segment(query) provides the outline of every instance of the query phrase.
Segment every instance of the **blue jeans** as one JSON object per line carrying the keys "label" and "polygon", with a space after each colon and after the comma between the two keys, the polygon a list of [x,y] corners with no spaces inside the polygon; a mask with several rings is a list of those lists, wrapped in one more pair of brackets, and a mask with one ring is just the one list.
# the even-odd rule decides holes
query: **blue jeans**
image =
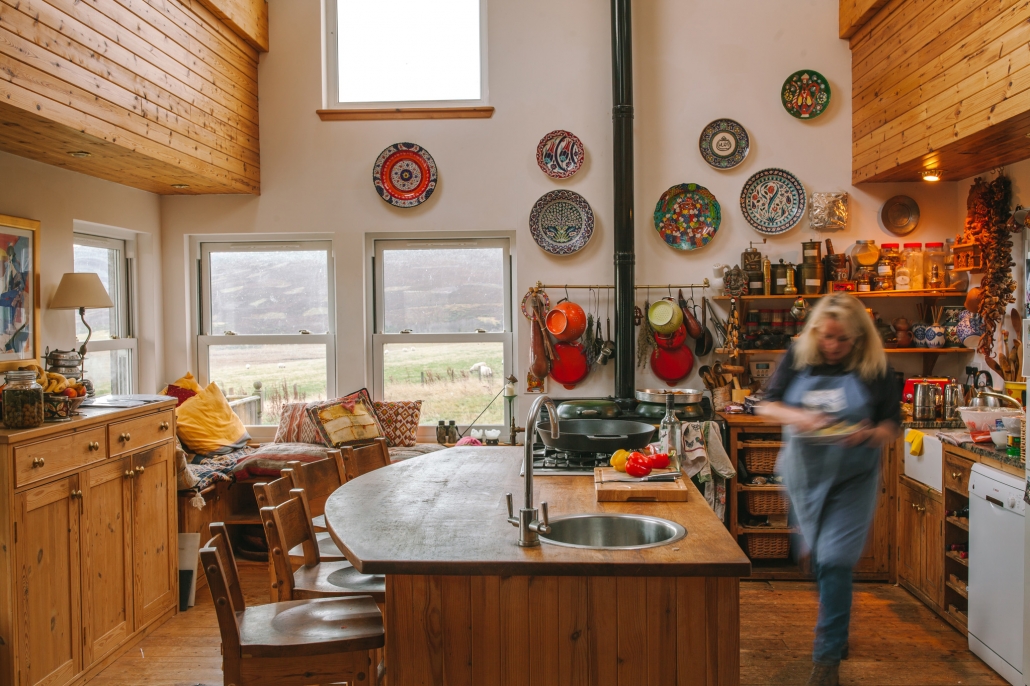
{"label": "blue jeans", "polygon": [[819,613],[816,628],[816,636],[813,649],[813,662],[825,664],[838,664],[841,660],[842,651],[847,644],[852,600],[852,568],[844,566],[822,565],[815,562],[816,578],[819,590]]}

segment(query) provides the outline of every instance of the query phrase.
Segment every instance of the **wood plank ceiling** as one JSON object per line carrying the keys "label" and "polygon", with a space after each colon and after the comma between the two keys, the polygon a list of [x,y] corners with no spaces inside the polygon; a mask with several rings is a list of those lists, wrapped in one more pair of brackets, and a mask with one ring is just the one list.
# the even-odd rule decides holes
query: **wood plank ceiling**
{"label": "wood plank ceiling", "polygon": [[264,0],[0,0],[0,150],[160,194],[240,193],[257,194],[260,190],[257,67],[259,50],[267,50],[267,10]]}
{"label": "wood plank ceiling", "polygon": [[840,0],[840,34],[851,41],[853,87],[853,183],[919,180],[922,169],[942,169],[946,179],[957,180],[1030,157],[1030,2],[1024,0],[856,0]]}

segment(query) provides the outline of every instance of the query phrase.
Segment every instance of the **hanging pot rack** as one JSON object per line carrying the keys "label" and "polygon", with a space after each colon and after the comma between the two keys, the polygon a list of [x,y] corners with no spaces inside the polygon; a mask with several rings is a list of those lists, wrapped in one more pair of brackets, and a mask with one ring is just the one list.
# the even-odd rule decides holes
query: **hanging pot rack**
{"label": "hanging pot rack", "polygon": [[[633,289],[638,290],[650,289],[654,290],[665,289],[707,289],[711,287],[709,279],[706,278],[702,283],[688,284],[655,284],[635,285]],[[615,285],[585,284],[543,284],[539,281],[529,290],[564,289],[614,289]]]}

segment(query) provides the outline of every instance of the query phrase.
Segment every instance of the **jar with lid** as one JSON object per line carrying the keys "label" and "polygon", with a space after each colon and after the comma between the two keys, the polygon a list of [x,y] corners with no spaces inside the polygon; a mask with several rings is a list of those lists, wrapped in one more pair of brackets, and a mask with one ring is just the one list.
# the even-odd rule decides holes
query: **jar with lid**
{"label": "jar with lid", "polygon": [[876,245],[874,240],[858,240],[852,248],[850,254],[856,270],[862,267],[870,268],[875,266],[879,259],[880,250]]}
{"label": "jar with lid", "polygon": [[920,290],[924,288],[924,256],[921,243],[903,243],[902,259],[909,272],[909,278],[910,288],[914,290]]}
{"label": "jar with lid", "polygon": [[867,292],[871,291],[873,274],[872,270],[868,267],[863,266],[858,268],[855,275],[856,289],[857,292]]}
{"label": "jar with lid", "polygon": [[43,387],[36,382],[36,372],[31,370],[23,371],[6,372],[6,382],[2,394],[2,402],[3,406],[2,415],[5,428],[10,429],[25,429],[34,428],[43,424],[44,416]]}
{"label": "jar with lid", "polygon": [[943,242],[927,242],[925,245],[926,249],[924,252],[924,288],[932,288],[931,281],[931,275],[933,272],[933,266],[937,267],[937,276],[943,287],[943,279],[946,272],[945,263],[946,256]]}
{"label": "jar with lid", "polygon": [[945,286],[948,288],[963,291],[967,291],[969,287],[969,276],[968,272],[955,270],[953,246],[955,242],[955,239],[946,239],[945,278]]}
{"label": "jar with lid", "polygon": [[870,291],[893,291],[895,286],[893,274],[876,274],[872,276],[870,284]]}
{"label": "jar with lid", "polygon": [[903,263],[896,268],[894,276],[895,286],[895,290],[903,291],[904,290],[911,290],[911,284],[910,269]]}

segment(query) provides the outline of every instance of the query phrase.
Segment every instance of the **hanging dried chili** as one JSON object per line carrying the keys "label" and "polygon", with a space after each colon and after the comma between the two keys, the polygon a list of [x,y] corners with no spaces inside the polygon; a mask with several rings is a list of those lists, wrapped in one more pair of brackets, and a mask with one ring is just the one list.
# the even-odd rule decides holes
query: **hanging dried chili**
{"label": "hanging dried chili", "polygon": [[977,350],[986,357],[993,357],[996,331],[1009,303],[1013,303],[1016,285],[1012,277],[1012,243],[1007,221],[1010,215],[1011,195],[1011,180],[1001,173],[995,180],[987,182],[980,178],[975,179],[967,200],[967,213],[962,242],[976,242],[980,246],[984,271],[982,279],[983,297],[979,310],[985,331]]}

